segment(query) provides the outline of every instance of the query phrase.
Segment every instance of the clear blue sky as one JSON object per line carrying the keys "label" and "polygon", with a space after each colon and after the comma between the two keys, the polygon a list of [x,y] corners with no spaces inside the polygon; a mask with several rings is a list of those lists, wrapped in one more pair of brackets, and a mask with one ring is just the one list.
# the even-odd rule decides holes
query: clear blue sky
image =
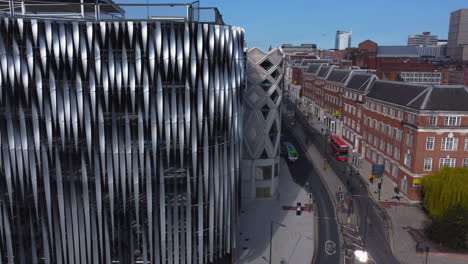
{"label": "clear blue sky", "polygon": [[[266,50],[270,45],[274,47],[284,43],[298,44],[305,43],[316,43],[320,49],[334,48],[334,39],[336,30],[353,30],[352,43],[353,47],[367,39],[371,39],[381,45],[406,45],[407,35],[429,31],[443,39],[447,39],[450,13],[461,8],[468,8],[468,0],[200,0],[201,6],[209,6],[218,7],[223,16],[225,23],[245,28],[247,45],[251,47],[256,46]],[[192,1],[166,0],[115,0],[119,3],[179,3],[186,3]],[[142,10],[127,8],[127,17],[141,16]],[[154,9],[150,9],[150,15],[159,12]],[[161,11],[165,14],[171,11]]]}

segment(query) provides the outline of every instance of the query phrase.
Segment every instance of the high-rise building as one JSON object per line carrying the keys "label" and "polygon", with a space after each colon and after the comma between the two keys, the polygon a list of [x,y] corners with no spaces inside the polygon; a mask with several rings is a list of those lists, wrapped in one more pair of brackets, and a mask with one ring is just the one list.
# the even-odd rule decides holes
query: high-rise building
{"label": "high-rise building", "polygon": [[468,61],[468,9],[460,9],[451,13],[450,20],[448,40],[447,47],[447,55],[453,59],[457,61]]}
{"label": "high-rise building", "polygon": [[409,35],[407,45],[410,46],[428,46],[437,45],[438,41],[438,36],[436,35],[431,35],[430,32],[423,32],[422,34],[414,35]]}
{"label": "high-rise building", "polygon": [[[71,20],[62,17],[15,15],[0,13],[0,225],[0,263],[71,263],[80,264],[103,263],[229,263],[236,246],[236,232],[242,121],[241,95],[244,88],[244,29],[223,24],[217,9],[211,9],[216,15],[216,21],[200,22],[190,15],[183,20],[113,18],[104,20],[83,18]],[[187,14],[198,12],[195,7],[185,6]]]}
{"label": "high-rise building", "polygon": [[351,46],[352,32],[350,31],[342,31],[338,30],[336,33],[335,45],[335,49],[342,50],[352,47]]}

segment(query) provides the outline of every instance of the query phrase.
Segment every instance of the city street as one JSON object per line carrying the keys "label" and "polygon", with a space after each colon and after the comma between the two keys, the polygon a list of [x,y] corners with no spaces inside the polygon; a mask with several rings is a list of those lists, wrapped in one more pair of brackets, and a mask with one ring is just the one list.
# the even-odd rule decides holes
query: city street
{"label": "city street", "polygon": [[[321,154],[323,158],[327,158],[330,167],[335,173],[341,181],[343,185],[348,187],[352,195],[354,204],[358,215],[359,223],[357,230],[359,235],[363,240],[364,249],[368,251],[370,255],[376,263],[386,263],[390,264],[399,263],[392,253],[389,242],[389,234],[388,225],[389,221],[383,209],[377,205],[373,199],[369,195],[361,178],[353,171],[349,172],[350,168],[346,162],[337,161],[335,157],[328,152],[328,143],[323,134],[315,128],[309,125],[299,111],[293,107],[295,114],[294,122],[296,127],[302,129],[303,133],[309,136],[301,141],[308,142],[314,145]],[[355,246],[344,243],[343,248],[354,250]],[[283,129],[283,133],[288,133],[285,135],[291,135],[288,129]],[[283,124],[288,124],[292,119],[288,121],[285,117]]]}
{"label": "city street", "polygon": [[316,215],[318,224],[318,231],[317,250],[314,263],[340,263],[341,249],[337,220],[336,219],[335,210],[330,196],[320,177],[305,153],[302,147],[287,127],[283,126],[282,132],[286,140],[291,142],[297,149],[299,156],[299,160],[289,166],[290,168],[291,174],[296,183],[305,188],[309,192],[313,194],[315,201],[315,207],[317,211]]}

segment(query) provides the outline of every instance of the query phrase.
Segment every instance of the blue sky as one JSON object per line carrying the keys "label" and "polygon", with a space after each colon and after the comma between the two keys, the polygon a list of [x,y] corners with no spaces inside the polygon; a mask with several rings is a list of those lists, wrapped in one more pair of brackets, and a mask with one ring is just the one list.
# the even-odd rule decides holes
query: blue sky
{"label": "blue sky", "polygon": [[[333,48],[336,30],[353,30],[352,46],[354,46],[367,39],[371,39],[381,45],[406,45],[407,35],[429,31],[443,39],[447,39],[450,13],[461,8],[468,8],[468,0],[201,0],[201,6],[211,6],[218,7],[223,16],[224,20],[227,24],[243,27],[246,33],[246,40],[249,47],[256,46],[266,50],[270,45],[274,47],[284,43],[298,44],[303,43],[316,43],[320,49]],[[185,3],[192,1],[165,0],[115,0],[119,3]],[[127,17],[141,16],[142,8],[138,10],[127,8]],[[150,9],[150,14],[158,13],[157,9]],[[159,12],[169,13],[168,9],[160,9]],[[147,12],[144,7],[143,13]]]}

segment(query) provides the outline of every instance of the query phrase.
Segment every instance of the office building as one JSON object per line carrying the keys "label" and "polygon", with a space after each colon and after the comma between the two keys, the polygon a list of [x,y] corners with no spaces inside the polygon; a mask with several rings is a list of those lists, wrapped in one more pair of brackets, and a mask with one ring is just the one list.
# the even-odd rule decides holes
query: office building
{"label": "office building", "polygon": [[[68,20],[65,16],[22,16],[0,13],[0,55],[0,124],[0,263],[188,263],[226,263],[231,261],[235,249],[237,215],[242,116],[240,96],[244,87],[244,29],[223,24],[217,9],[211,9],[216,20],[201,23],[190,15],[183,20],[127,19],[115,17],[111,20],[100,20],[96,17]],[[197,8],[186,4],[186,14],[198,12]]]}
{"label": "office building", "polygon": [[468,61],[468,9],[459,9],[459,10],[452,12],[450,18],[449,32],[448,36],[447,51],[447,55],[454,60],[459,62],[464,61]]}
{"label": "office building", "polygon": [[246,75],[247,85],[244,95],[244,130],[243,128],[244,141],[243,154],[241,163],[242,191],[242,198],[249,199],[270,197],[276,194],[279,178],[281,121],[280,107],[283,93],[283,55],[278,48],[273,49],[266,53],[256,47],[247,51]]}
{"label": "office building", "polygon": [[340,30],[336,32],[335,45],[335,49],[340,50],[344,50],[351,47],[352,33],[351,31],[340,31]]}
{"label": "office building", "polygon": [[430,32],[424,32],[421,34],[413,35],[409,35],[408,38],[407,45],[410,46],[430,46],[437,45],[438,41],[438,36],[436,35],[431,35]]}
{"label": "office building", "polygon": [[338,30],[336,33],[335,45],[335,49],[341,50],[345,50],[346,48],[350,48],[351,46],[352,32],[350,31],[342,31]]}

